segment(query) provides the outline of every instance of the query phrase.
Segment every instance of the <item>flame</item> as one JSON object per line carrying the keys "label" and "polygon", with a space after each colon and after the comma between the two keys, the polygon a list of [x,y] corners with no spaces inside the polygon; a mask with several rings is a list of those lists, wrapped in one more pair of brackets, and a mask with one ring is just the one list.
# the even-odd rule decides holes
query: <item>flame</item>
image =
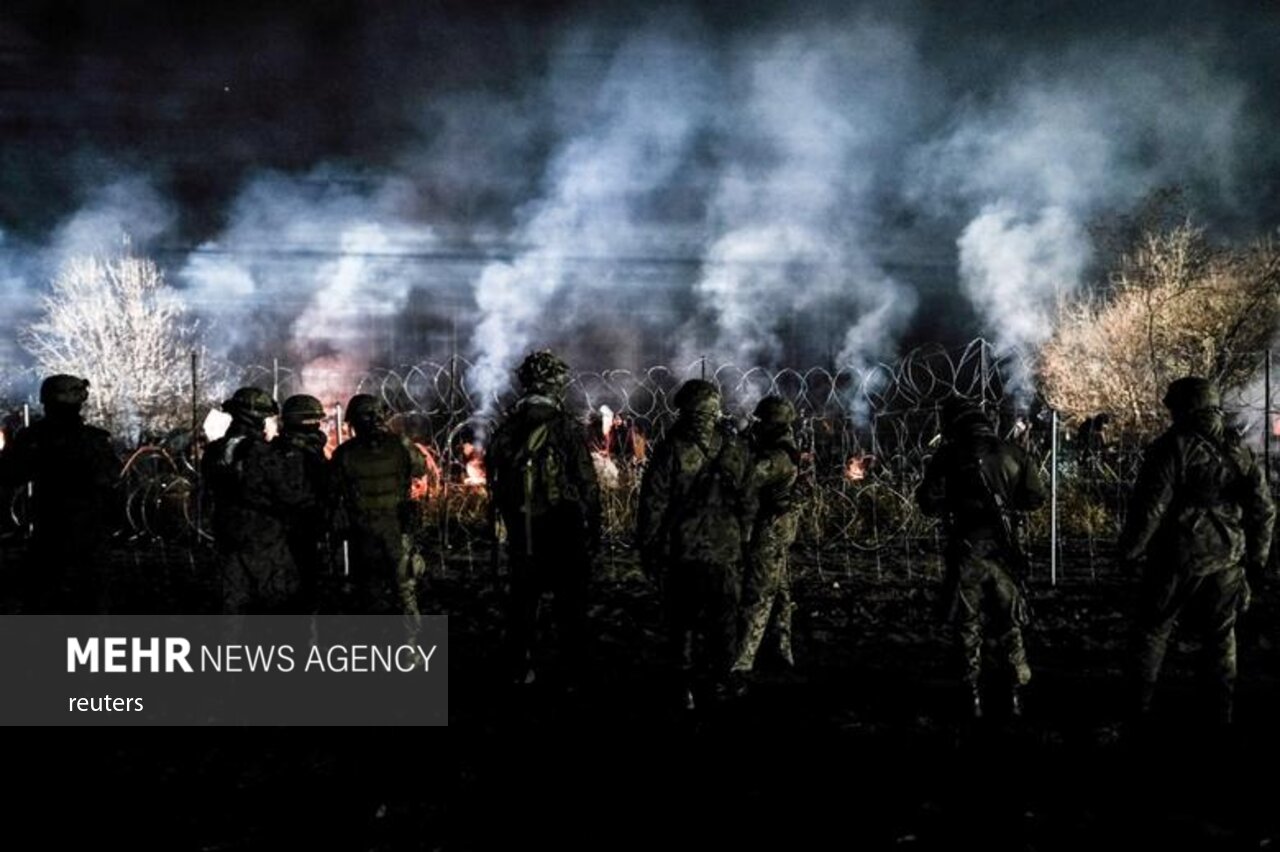
{"label": "flame", "polygon": [[423,456],[426,464],[426,473],[421,477],[411,481],[410,498],[416,501],[420,501],[426,499],[433,489],[441,480],[439,463],[434,452],[427,445],[414,441],[415,446]]}
{"label": "flame", "polygon": [[0,428],[0,451],[3,451],[6,443],[5,434],[4,430]]}
{"label": "flame", "polygon": [[847,481],[856,482],[864,480],[875,461],[875,457],[871,455],[850,456],[844,467],[844,476]]}
{"label": "flame", "polygon": [[1280,437],[1280,417],[1275,417],[1272,422],[1272,435],[1276,437]]}
{"label": "flame", "polygon": [[462,447],[462,456],[465,463],[465,471],[462,485],[476,487],[484,487],[487,483],[487,477],[484,462],[484,454],[482,448],[471,442],[463,442]]}

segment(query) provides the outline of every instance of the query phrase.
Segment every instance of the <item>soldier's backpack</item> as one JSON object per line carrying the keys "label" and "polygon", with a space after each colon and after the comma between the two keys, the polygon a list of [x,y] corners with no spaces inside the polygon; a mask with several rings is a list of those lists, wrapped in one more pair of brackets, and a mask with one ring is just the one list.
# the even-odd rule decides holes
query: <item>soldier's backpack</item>
{"label": "soldier's backpack", "polygon": [[537,423],[526,434],[523,441],[514,448],[506,475],[510,486],[518,485],[507,492],[511,507],[532,518],[540,517],[557,508],[566,497],[565,478],[565,464],[555,427],[558,420],[554,418]]}

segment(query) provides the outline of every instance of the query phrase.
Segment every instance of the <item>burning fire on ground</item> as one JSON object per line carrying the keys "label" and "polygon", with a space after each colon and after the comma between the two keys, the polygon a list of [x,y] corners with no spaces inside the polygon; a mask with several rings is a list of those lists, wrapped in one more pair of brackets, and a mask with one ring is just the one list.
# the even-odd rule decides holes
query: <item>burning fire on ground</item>
{"label": "burning fire on ground", "polygon": [[875,457],[871,455],[856,455],[849,457],[844,466],[844,477],[846,481],[853,482],[864,481],[875,462]]}

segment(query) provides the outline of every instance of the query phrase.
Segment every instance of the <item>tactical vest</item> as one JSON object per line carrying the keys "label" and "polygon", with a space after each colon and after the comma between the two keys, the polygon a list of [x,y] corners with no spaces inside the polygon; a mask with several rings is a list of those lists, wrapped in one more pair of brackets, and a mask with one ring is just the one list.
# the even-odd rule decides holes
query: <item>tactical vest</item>
{"label": "tactical vest", "polygon": [[335,457],[352,510],[362,514],[380,514],[396,512],[408,498],[411,481],[408,449],[398,436],[392,434],[354,438],[340,447]]}

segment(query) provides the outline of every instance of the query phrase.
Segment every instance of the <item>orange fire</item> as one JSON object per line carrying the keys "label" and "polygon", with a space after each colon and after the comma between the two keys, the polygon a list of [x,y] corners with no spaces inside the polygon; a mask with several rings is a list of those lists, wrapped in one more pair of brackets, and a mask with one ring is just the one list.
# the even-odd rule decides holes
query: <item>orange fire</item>
{"label": "orange fire", "polygon": [[599,410],[601,418],[600,428],[602,441],[598,449],[594,450],[592,455],[597,477],[605,487],[613,487],[617,485],[619,476],[618,465],[612,457],[614,430],[618,422],[612,409],[606,405],[602,405]]}
{"label": "orange fire", "polygon": [[427,498],[434,484],[439,483],[440,479],[440,468],[434,452],[423,443],[414,442],[414,446],[422,453],[426,464],[426,472],[422,477],[412,480],[410,494],[411,500],[420,501]]}
{"label": "orange fire", "polygon": [[850,456],[844,467],[844,476],[847,481],[856,482],[864,480],[875,460],[873,455]]}
{"label": "orange fire", "polygon": [[484,454],[482,448],[470,442],[464,442],[461,449],[465,467],[463,485],[475,487],[483,487],[488,482],[484,463]]}
{"label": "orange fire", "polygon": [[3,451],[6,441],[5,437],[5,433],[3,429],[0,429],[0,451]]}

